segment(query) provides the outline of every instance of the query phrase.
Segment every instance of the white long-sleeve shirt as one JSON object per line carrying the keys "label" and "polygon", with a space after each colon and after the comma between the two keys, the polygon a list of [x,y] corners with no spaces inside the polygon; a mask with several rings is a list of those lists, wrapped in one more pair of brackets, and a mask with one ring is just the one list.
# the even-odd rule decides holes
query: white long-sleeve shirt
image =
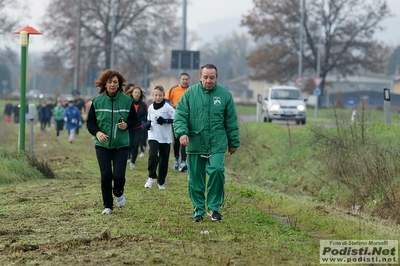
{"label": "white long-sleeve shirt", "polygon": [[148,140],[155,140],[161,143],[172,143],[172,123],[165,123],[162,125],[158,124],[157,120],[160,116],[166,119],[173,119],[174,117],[175,110],[169,103],[165,103],[162,107],[156,110],[152,103],[148,109],[148,118],[147,116],[148,121],[151,121],[151,127],[148,133]]}

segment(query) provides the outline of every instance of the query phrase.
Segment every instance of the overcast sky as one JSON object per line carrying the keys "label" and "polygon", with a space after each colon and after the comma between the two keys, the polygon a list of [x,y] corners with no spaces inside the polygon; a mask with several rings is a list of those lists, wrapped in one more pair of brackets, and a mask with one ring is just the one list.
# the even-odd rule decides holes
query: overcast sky
{"label": "overcast sky", "polygon": [[[246,28],[239,26],[240,21],[243,14],[247,14],[253,7],[253,0],[187,0],[187,31],[197,31],[199,38],[204,42],[210,41],[217,36],[229,36],[233,30],[238,31],[246,31]],[[386,20],[381,24],[386,27],[385,32],[377,34],[377,38],[393,46],[400,46],[400,36],[398,28],[400,24],[400,0],[387,0],[389,7],[396,16]],[[39,25],[39,20],[44,14],[45,8],[50,0],[25,0],[23,1],[30,4],[31,12],[32,16],[26,18],[21,26],[29,25],[40,31]],[[50,45],[46,40],[46,36],[33,36],[30,39],[30,51],[40,51],[44,49],[48,49]],[[230,25],[222,27],[212,27],[210,23],[221,19],[230,19],[229,22]],[[181,14],[178,16],[182,18],[182,10],[178,10]]]}

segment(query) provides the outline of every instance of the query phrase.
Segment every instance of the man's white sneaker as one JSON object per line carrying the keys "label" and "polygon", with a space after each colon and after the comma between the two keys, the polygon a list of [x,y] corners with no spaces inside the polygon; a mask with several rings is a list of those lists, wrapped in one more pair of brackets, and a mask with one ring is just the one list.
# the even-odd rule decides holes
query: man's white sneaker
{"label": "man's white sneaker", "polygon": [[139,157],[144,157],[144,153],[142,151],[139,155]]}
{"label": "man's white sneaker", "polygon": [[182,161],[179,167],[179,171],[181,172],[185,172],[183,171],[187,170],[187,165],[185,161]]}
{"label": "man's white sneaker", "polygon": [[126,202],[126,200],[124,196],[123,195],[119,197],[116,197],[116,205],[120,208],[124,206],[125,206]]}
{"label": "man's white sneaker", "polygon": [[158,188],[161,190],[165,190],[166,186],[165,188],[165,184],[161,185],[158,185]]}
{"label": "man's white sneaker", "polygon": [[152,188],[153,182],[154,184],[157,180],[158,179],[154,179],[149,177],[147,181],[144,186],[146,188]]}
{"label": "man's white sneaker", "polygon": [[112,209],[108,208],[105,208],[102,213],[103,214],[111,214],[112,213]]}
{"label": "man's white sneaker", "polygon": [[136,168],[135,164],[134,163],[130,163],[130,170],[132,170]]}

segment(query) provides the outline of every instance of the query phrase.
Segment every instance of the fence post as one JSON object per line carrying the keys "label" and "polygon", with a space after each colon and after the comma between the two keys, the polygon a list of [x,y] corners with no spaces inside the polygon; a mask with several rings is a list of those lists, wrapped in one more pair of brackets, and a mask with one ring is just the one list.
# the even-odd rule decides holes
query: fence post
{"label": "fence post", "polygon": [[383,89],[384,95],[384,107],[385,121],[386,125],[391,125],[391,111],[390,94],[390,90],[386,88]]}

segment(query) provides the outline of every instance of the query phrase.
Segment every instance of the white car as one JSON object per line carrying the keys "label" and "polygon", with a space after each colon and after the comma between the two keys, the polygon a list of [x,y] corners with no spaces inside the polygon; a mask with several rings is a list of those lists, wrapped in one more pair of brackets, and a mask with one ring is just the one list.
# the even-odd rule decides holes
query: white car
{"label": "white car", "polygon": [[265,98],[263,103],[262,108],[264,112],[264,122],[270,122],[273,120],[292,120],[296,121],[296,124],[306,124],[306,105],[304,100],[300,89],[296,87],[290,86],[273,86],[267,90],[267,94]]}
{"label": "white car", "polygon": [[44,95],[38,90],[30,90],[26,93],[26,97],[29,99],[43,99]]}

